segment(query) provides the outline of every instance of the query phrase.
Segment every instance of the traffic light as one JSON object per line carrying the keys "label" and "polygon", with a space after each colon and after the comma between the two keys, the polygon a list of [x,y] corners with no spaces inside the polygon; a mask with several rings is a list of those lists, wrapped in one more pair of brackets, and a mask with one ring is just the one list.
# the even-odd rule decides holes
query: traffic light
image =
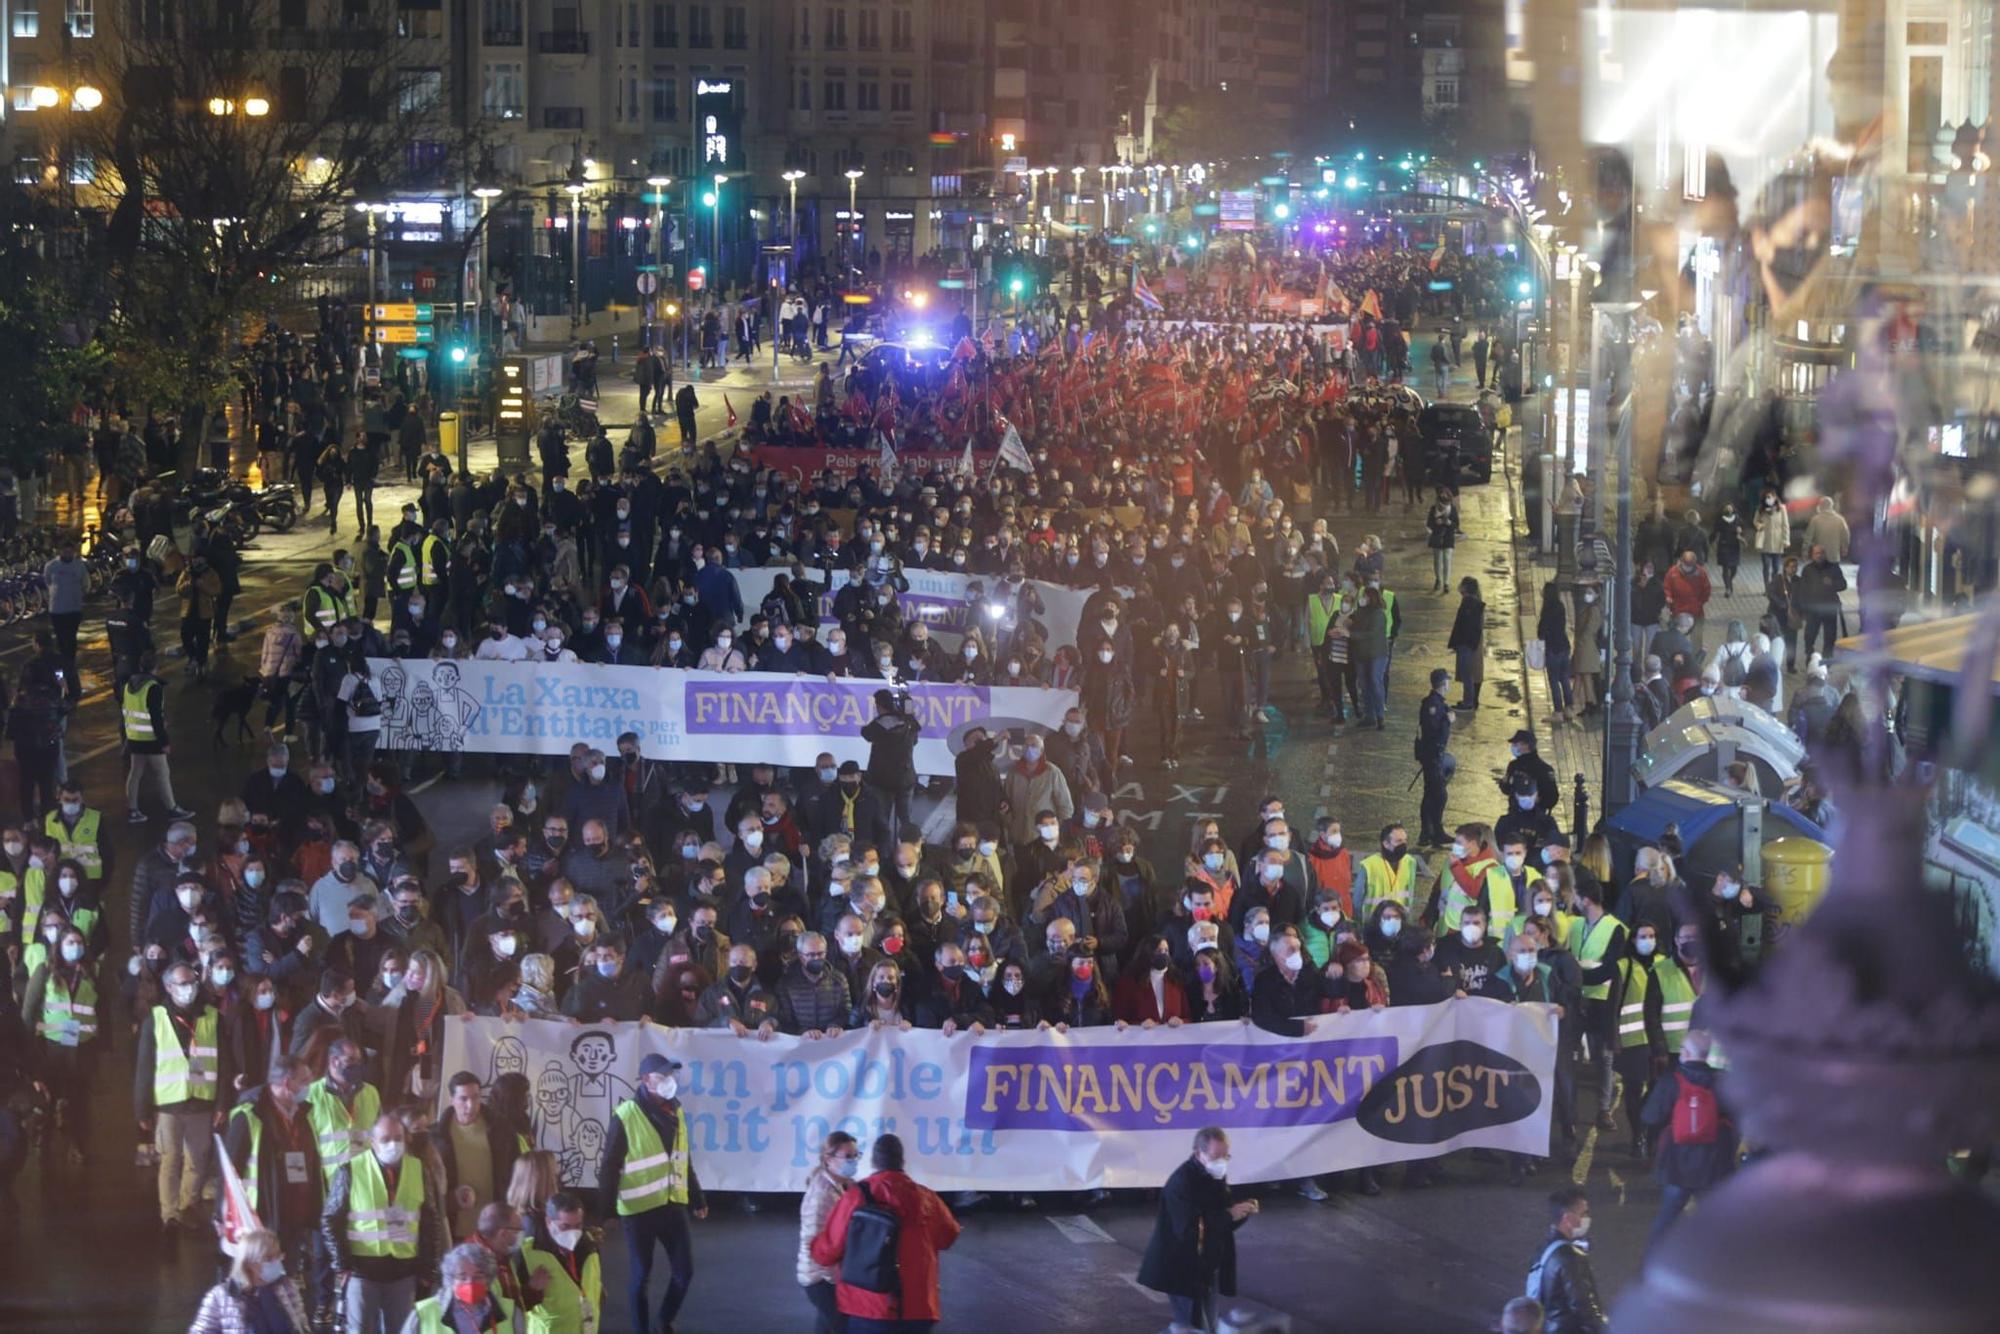
{"label": "traffic light", "polygon": [[1156,219],[1149,218],[1143,225],[1143,229],[1148,239],[1157,237],[1159,230],[1159,225]]}
{"label": "traffic light", "polygon": [[1289,204],[1284,202],[1279,202],[1274,205],[1272,210],[1274,218],[1280,222],[1287,220],[1291,212]]}
{"label": "traffic light", "polygon": [[1185,239],[1183,245],[1190,251],[1199,251],[1202,247],[1202,242],[1201,237],[1197,234],[1190,234]]}
{"label": "traffic light", "polygon": [[462,345],[453,345],[449,350],[450,360],[455,364],[463,364],[467,358],[467,349]]}

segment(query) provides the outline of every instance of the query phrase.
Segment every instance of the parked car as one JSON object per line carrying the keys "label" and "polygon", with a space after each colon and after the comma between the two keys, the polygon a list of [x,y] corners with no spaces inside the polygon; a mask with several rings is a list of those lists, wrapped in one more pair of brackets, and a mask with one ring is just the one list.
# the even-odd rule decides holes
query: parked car
{"label": "parked car", "polygon": [[[1476,407],[1468,404],[1437,402],[1428,406],[1419,414],[1418,427],[1425,444],[1435,480],[1458,482],[1470,477],[1480,482],[1490,482],[1493,472],[1493,433]],[[1455,475],[1450,461],[1456,458]]]}

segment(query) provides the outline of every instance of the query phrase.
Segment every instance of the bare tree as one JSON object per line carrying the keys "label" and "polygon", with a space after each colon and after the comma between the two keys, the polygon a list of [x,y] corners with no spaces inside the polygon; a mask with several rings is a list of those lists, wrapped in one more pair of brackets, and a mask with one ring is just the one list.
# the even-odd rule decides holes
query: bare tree
{"label": "bare tree", "polygon": [[109,330],[129,399],[167,403],[200,417],[230,376],[232,353],[248,318],[261,313],[274,286],[312,264],[333,261],[361,242],[352,203],[455,177],[462,149],[444,100],[446,53],[440,36],[411,27],[439,11],[405,11],[376,0],[320,0],[295,6],[288,0],[138,0],[125,11],[126,27],[101,74],[107,105],[91,124],[105,189],[114,201],[103,250],[115,303]]}

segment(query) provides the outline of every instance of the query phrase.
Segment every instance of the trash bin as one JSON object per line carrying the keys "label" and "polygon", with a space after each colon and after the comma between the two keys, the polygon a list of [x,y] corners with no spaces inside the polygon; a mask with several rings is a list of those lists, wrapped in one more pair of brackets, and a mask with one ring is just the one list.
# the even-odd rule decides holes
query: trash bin
{"label": "trash bin", "polygon": [[456,411],[444,411],[439,414],[437,429],[439,452],[455,461],[455,467],[460,471],[467,471],[467,462],[464,451],[465,445],[461,429],[461,419]]}
{"label": "trash bin", "polygon": [[1800,836],[1789,836],[1766,843],[1762,850],[1764,887],[1779,906],[1781,922],[1788,927],[1795,927],[1803,921],[1826,891],[1834,850],[1823,842]]}

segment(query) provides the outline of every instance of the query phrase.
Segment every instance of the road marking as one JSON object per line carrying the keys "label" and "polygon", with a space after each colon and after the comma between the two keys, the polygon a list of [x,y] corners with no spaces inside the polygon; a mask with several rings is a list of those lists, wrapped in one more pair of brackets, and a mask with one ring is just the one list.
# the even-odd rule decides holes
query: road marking
{"label": "road marking", "polygon": [[1135,1275],[1121,1275],[1122,1279],[1138,1293],[1154,1305],[1167,1305],[1170,1297],[1166,1294],[1149,1288],[1139,1283]]}
{"label": "road marking", "polygon": [[1086,1215],[1050,1215],[1045,1217],[1071,1244],[1117,1244],[1116,1239]]}

